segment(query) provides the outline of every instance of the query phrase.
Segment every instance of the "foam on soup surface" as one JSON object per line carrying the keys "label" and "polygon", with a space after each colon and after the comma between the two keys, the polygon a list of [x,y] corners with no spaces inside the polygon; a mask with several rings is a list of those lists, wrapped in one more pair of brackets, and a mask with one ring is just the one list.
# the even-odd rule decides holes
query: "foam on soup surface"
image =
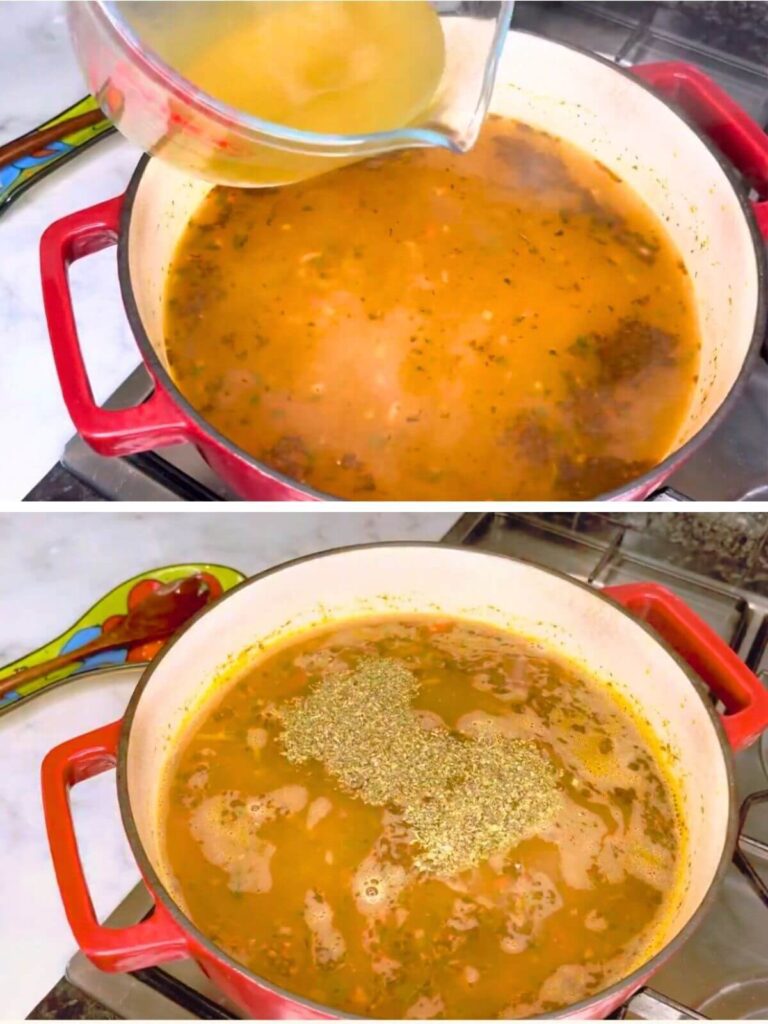
{"label": "foam on soup surface", "polygon": [[651,211],[610,171],[570,145],[516,122],[491,117],[472,152],[460,156],[440,150],[413,150],[351,166],[295,186],[272,190],[213,189],[187,226],[169,270],[165,302],[165,344],[172,377],[192,405],[222,433],[264,463],[327,494],[351,499],[588,499],[625,483],[655,466],[673,447],[691,401],[698,369],[699,338],[692,288],[680,256]]}
{"label": "foam on soup surface", "polygon": [[[379,1018],[479,1018],[533,1015],[577,1002],[625,976],[659,948],[679,894],[685,839],[672,780],[646,728],[608,688],[531,641],[466,621],[413,617],[346,622],[295,638],[255,662],[244,675],[217,691],[188,729],[170,768],[162,815],[167,876],[177,899],[200,930],[249,969],[292,992],[339,1010]],[[482,748],[492,751],[513,774],[483,774]],[[517,800],[511,820],[488,820],[488,809]],[[432,755],[438,749],[452,762],[450,779]],[[372,664],[383,699],[370,695]],[[446,815],[458,815],[462,828],[445,830]],[[407,707],[395,712],[405,685],[410,687]],[[477,765],[469,778],[460,765]]]}

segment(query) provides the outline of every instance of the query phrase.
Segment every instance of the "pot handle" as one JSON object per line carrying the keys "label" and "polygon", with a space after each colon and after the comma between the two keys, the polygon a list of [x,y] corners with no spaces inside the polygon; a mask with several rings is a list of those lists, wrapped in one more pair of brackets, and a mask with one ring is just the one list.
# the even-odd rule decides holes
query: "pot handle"
{"label": "pot handle", "polygon": [[179,442],[189,439],[189,426],[170,398],[157,387],[145,402],[129,409],[109,410],[96,405],[78,337],[67,273],[70,263],[117,243],[123,197],[119,196],[67,216],[51,224],[43,233],[40,244],[40,263],[44,307],[55,362],[64,400],[77,430],[96,451],[104,455],[125,455]]}
{"label": "pot handle", "polygon": [[635,583],[605,587],[603,592],[638,618],[644,621],[665,640],[701,678],[714,695],[726,706],[721,720],[732,749],[739,751],[750,745],[768,726],[768,692],[760,680],[717,633],[676,595],[664,587],[653,583]]}
{"label": "pot handle", "polygon": [[713,80],[693,66],[680,62],[660,62],[634,66],[633,72],[654,89],[676,104],[709,136],[756,190],[765,201],[753,203],[757,223],[764,237],[768,240],[768,137],[759,125],[721,88]]}
{"label": "pot handle", "polygon": [[122,928],[105,927],[97,920],[80,859],[69,799],[69,789],[79,782],[115,767],[121,722],[117,721],[64,743],[49,751],[42,764],[42,794],[48,840],[56,876],[67,918],[80,948],[97,967],[108,972],[132,971],[188,956],[186,937],[167,911],[156,902],[150,915],[138,924]]}

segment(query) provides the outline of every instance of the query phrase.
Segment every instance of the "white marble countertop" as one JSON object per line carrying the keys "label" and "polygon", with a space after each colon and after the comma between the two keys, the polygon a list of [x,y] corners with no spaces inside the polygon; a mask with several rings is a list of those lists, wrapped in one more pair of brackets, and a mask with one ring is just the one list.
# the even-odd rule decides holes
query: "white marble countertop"
{"label": "white marble countertop", "polygon": [[[141,153],[117,135],[103,140],[29,189],[0,216],[0,424],[3,436],[13,441],[0,447],[0,499],[21,499],[56,462],[74,429],[64,405],[54,367],[43,310],[37,248],[42,231],[54,220],[122,192]],[[82,98],[87,92],[68,39],[62,2],[15,1],[2,3],[2,56],[0,60],[0,144],[20,136]],[[97,400],[102,402],[139,362],[138,353],[126,322],[118,292],[114,249],[107,249],[72,266],[72,287],[80,334]]]}
{"label": "white marble countertop", "polygon": [[[276,513],[210,512],[150,513],[53,512],[47,509],[0,515],[0,555],[4,584],[0,591],[0,664],[5,664],[62,632],[105,592],[141,570],[174,563],[205,561],[227,564],[249,574],[296,556],[336,546],[380,539],[439,539],[456,519],[452,514],[348,513],[301,510]],[[0,718],[0,1019],[24,1018],[59,979],[75,947],[56,886],[44,831],[39,782],[40,763],[46,752],[60,742],[121,717],[133,684],[127,676],[108,683],[82,680],[61,687]],[[77,787],[73,802],[83,858],[97,913],[106,917],[139,878],[119,822],[113,773],[109,772]]]}

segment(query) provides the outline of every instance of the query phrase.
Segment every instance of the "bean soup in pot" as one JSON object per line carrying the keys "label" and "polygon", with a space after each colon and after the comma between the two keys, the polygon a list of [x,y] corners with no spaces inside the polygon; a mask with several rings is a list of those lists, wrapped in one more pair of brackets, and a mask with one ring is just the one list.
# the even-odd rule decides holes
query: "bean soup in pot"
{"label": "bean soup in pot", "polygon": [[650,209],[610,170],[566,142],[507,119],[489,118],[473,151],[461,156],[440,150],[411,150],[353,165],[298,185],[269,190],[213,189],[187,226],[170,267],[165,296],[165,348],[172,378],[190,403],[220,432],[265,464],[328,495],[351,499],[586,499],[611,490],[650,470],[674,447],[693,394],[698,368],[699,337],[692,288],[679,254]]}
{"label": "bean soup in pot", "polygon": [[186,727],[168,768],[160,816],[167,882],[175,899],[206,935],[250,970],[289,991],[336,1010],[379,1018],[520,1018],[570,1005],[625,977],[663,946],[681,895],[687,841],[672,773],[649,728],[610,685],[531,640],[470,621],[411,616],[342,622],[284,640],[207,697]]}

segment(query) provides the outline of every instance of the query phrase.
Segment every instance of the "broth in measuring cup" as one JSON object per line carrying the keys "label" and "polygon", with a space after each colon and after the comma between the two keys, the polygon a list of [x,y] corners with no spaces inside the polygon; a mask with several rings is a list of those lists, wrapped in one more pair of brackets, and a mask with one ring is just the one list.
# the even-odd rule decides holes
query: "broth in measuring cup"
{"label": "broth in measuring cup", "polygon": [[[264,0],[203,2],[188,3],[123,3],[119,8],[139,38],[175,71],[207,95],[239,112],[268,122],[264,130],[289,128],[319,134],[352,135],[391,131],[425,119],[436,93],[445,67],[445,39],[438,14],[426,0],[362,0],[353,3],[342,0]],[[335,158],[285,151],[275,138],[274,149],[254,144],[248,166],[241,168],[244,182],[271,184],[329,170],[345,158],[342,152]],[[227,158],[226,151],[217,153],[213,137],[207,176],[215,178],[217,162]],[[229,138],[228,147],[239,143]]]}

